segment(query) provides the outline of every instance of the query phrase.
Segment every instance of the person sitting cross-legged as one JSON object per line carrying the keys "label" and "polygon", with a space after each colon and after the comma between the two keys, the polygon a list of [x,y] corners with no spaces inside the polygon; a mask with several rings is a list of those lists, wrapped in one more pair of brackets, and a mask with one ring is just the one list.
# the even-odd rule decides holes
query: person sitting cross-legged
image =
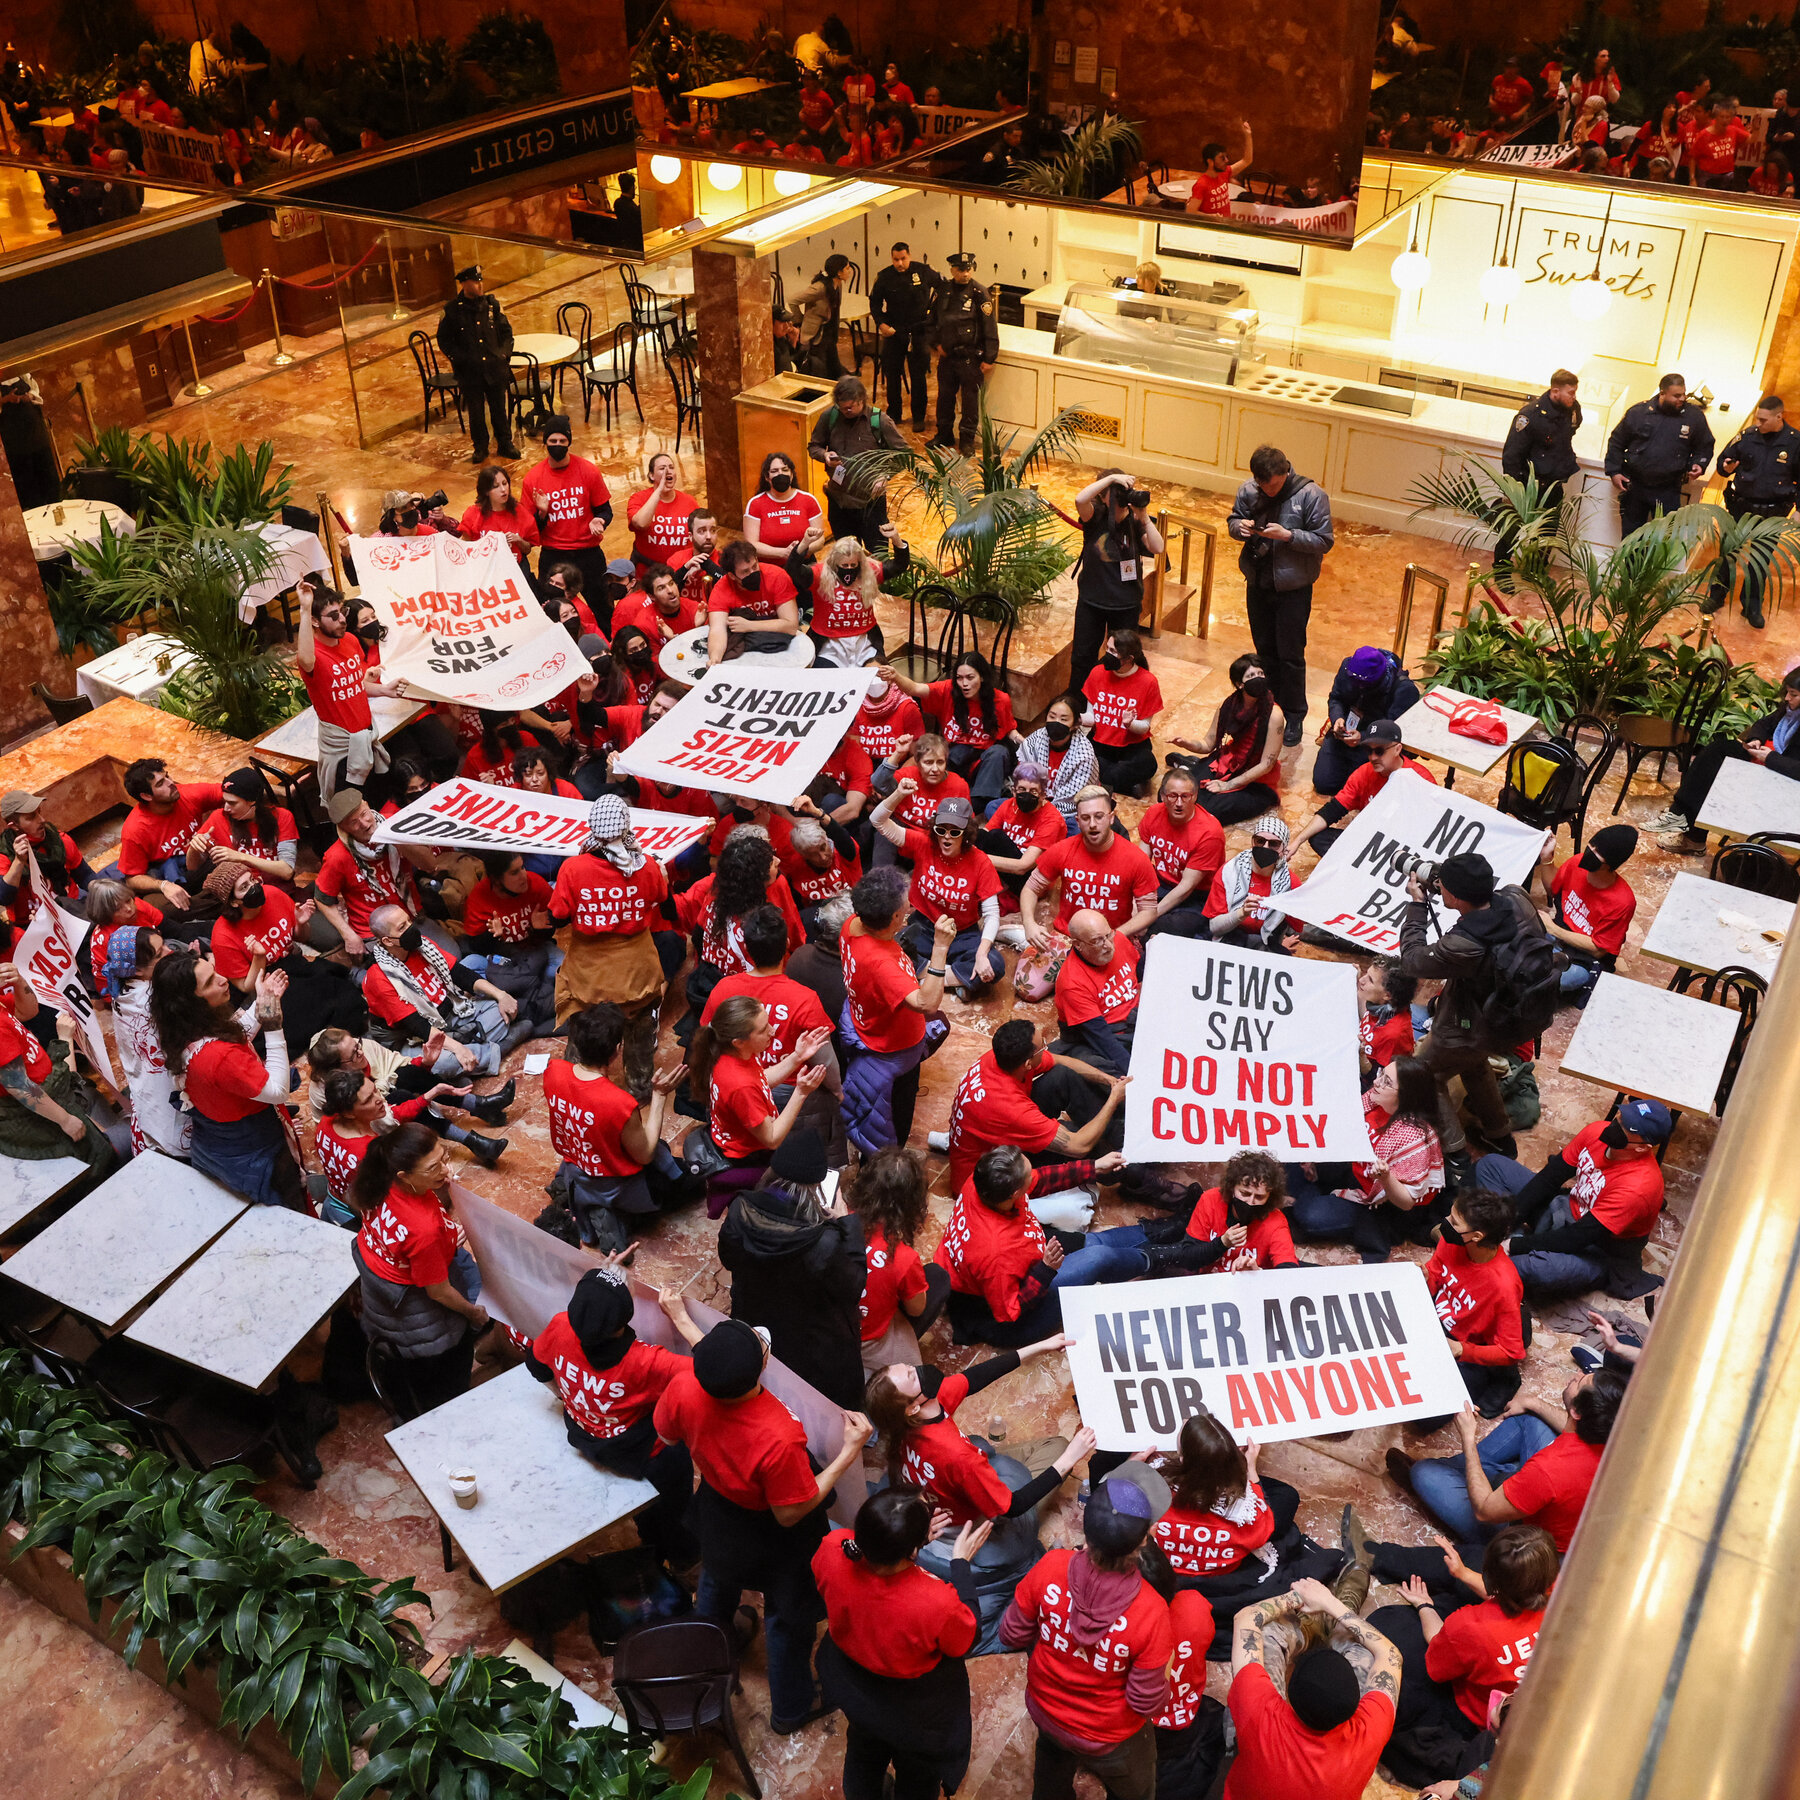
{"label": "person sitting cross-legged", "polygon": [[929,830],[904,828],[891,815],[918,791],[913,779],[903,776],[894,791],[880,801],[870,818],[874,829],[912,864],[912,913],[898,941],[915,963],[930,955],[933,921],[945,915],[954,921],[957,933],[943,954],[953,985],[970,998],[992,986],[1004,972],[1004,961],[996,949],[1001,881],[990,858],[974,846],[975,824],[969,800],[956,796],[938,801]]}
{"label": "person sitting cross-legged", "polygon": [[1100,912],[1085,909],[1075,913],[1068,922],[1070,949],[1057,974],[1053,998],[1067,1049],[1109,1075],[1124,1076],[1129,1069],[1140,995],[1135,947],[1123,928],[1115,929]]}
{"label": "person sitting cross-legged", "polygon": [[[369,920],[374,964],[364,984],[364,996],[383,1033],[396,1045],[425,1040],[439,1029],[475,1053],[474,1075],[498,1075],[503,1060],[533,1029],[532,1021],[519,1018],[518,1001],[475,972],[465,961],[450,963],[402,906],[384,905],[376,909]],[[463,1071],[461,1059],[446,1046],[432,1073],[448,1079]]]}

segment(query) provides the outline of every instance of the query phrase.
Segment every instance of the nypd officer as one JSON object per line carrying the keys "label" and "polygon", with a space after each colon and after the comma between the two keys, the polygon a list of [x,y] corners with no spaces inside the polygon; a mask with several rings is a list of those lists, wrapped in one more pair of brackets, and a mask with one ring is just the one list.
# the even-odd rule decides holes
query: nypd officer
{"label": "nypd officer", "polygon": [[1618,494],[1621,536],[1627,536],[1659,512],[1679,509],[1685,482],[1701,477],[1713,455],[1714,439],[1703,410],[1687,401],[1686,383],[1680,374],[1666,374],[1659,380],[1657,397],[1630,407],[1619,420],[1608,441],[1604,468]]}
{"label": "nypd officer", "polygon": [[959,392],[962,406],[962,428],[956,446],[964,456],[973,452],[979,421],[979,399],[982,380],[998,357],[998,335],[993,303],[987,291],[971,278],[977,260],[972,253],[960,252],[947,258],[953,278],[938,289],[933,312],[933,338],[939,359],[936,434],[931,443],[946,449],[952,446]]}
{"label": "nypd officer", "polygon": [[456,377],[468,407],[474,463],[485,462],[489,451],[489,416],[501,459],[517,459],[521,452],[512,444],[508,404],[513,329],[495,298],[483,295],[481,267],[474,264],[457,273],[458,295],[447,306],[438,329],[438,345]]}
{"label": "nypd officer", "polygon": [[[1565,481],[1579,470],[1579,461],[1571,443],[1584,418],[1577,399],[1578,376],[1564,368],[1556,370],[1545,393],[1528,402],[1515,417],[1503,447],[1502,470],[1506,476],[1522,482],[1528,474],[1536,479],[1541,501],[1551,507],[1561,506]],[[1518,533],[1515,525],[1501,530],[1494,552],[1494,578],[1504,577],[1510,569],[1511,552]]]}
{"label": "nypd officer", "polygon": [[870,310],[880,341],[880,360],[885,379],[889,414],[897,420],[905,414],[905,385],[910,375],[912,426],[921,431],[925,425],[929,388],[930,336],[932,309],[940,280],[927,264],[914,264],[907,242],[897,242],[890,247],[890,267],[877,276],[870,293]]}
{"label": "nypd officer", "polygon": [[[1800,491],[1800,432],[1785,422],[1785,403],[1780,395],[1770,394],[1759,400],[1751,423],[1719,454],[1719,470],[1729,478],[1723,499],[1734,520],[1753,515],[1768,518],[1785,518],[1792,512]],[[1766,574],[1746,566],[1743,579],[1742,602],[1746,623],[1761,629],[1765,623],[1761,603]],[[1730,590],[1723,573],[1716,575],[1703,610],[1713,613],[1725,604]]]}

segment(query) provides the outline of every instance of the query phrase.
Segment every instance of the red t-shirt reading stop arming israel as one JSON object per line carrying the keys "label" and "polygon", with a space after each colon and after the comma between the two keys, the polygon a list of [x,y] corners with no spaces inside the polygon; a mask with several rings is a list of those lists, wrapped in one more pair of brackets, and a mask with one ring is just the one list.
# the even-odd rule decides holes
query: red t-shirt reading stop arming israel
{"label": "red t-shirt reading stop arming israel", "polygon": [[1147,734],[1130,729],[1131,719],[1150,721],[1162,709],[1163,699],[1155,675],[1146,668],[1135,668],[1129,675],[1114,673],[1097,664],[1085,679],[1082,692],[1090,703],[1086,721],[1093,742],[1110,747],[1123,747],[1144,741]]}
{"label": "red t-shirt reading stop arming israel", "polygon": [[334,644],[315,632],[314,641],[315,664],[312,671],[299,670],[309,701],[319,719],[351,733],[372,729],[372,714],[364,680],[368,666],[360,639],[346,630]]}
{"label": "red t-shirt reading stop arming israel", "polygon": [[959,932],[977,924],[983,900],[999,894],[1001,883],[996,869],[985,854],[967,847],[953,862],[939,857],[935,839],[928,831],[907,829],[902,854],[913,863],[911,901],[914,908],[934,923],[943,913],[953,917]]}
{"label": "red t-shirt reading stop arming israel", "polygon": [[1230,1510],[1250,1515],[1239,1523],[1214,1510],[1196,1511],[1175,1504],[1153,1528],[1153,1536],[1177,1574],[1195,1576],[1225,1573],[1237,1569],[1251,1553],[1270,1541],[1276,1521],[1259,1482],[1250,1482],[1246,1494]]}

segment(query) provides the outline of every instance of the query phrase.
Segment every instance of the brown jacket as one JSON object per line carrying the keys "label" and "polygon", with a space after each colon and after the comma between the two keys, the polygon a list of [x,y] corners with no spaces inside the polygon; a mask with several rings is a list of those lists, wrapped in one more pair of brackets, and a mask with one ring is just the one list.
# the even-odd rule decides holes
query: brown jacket
{"label": "brown jacket", "polygon": [[1497,889],[1491,906],[1463,915],[1451,932],[1434,942],[1428,938],[1430,905],[1418,901],[1407,905],[1401,919],[1399,970],[1406,975],[1445,982],[1434,1008],[1431,1035],[1441,1052],[1510,1049],[1511,1045],[1489,1045],[1481,1008],[1493,989],[1492,947],[1509,939],[1515,931],[1545,933],[1541,916],[1523,888],[1510,884]]}

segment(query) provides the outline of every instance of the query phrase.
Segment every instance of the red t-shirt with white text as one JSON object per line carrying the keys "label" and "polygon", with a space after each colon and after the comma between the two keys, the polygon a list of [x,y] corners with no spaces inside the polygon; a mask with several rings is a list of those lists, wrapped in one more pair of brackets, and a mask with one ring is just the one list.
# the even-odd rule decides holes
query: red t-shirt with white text
{"label": "red t-shirt with white text", "polygon": [[[676,571],[694,555],[688,520],[699,504],[692,495],[677,490],[665,501],[660,502],[648,526],[634,531],[633,560],[641,567],[653,563],[661,563]],[[626,507],[627,520],[634,518],[650,499],[652,489],[646,488],[630,495]]]}
{"label": "red t-shirt with white text", "polygon": [[987,855],[967,847],[952,861],[939,857],[935,838],[925,830],[907,829],[902,854],[913,863],[910,900],[914,908],[934,923],[944,913],[953,918],[960,932],[978,923],[982,901],[999,893],[1001,884],[998,874]]}
{"label": "red t-shirt with white text", "polygon": [[640,1105],[634,1097],[603,1076],[580,1076],[573,1062],[561,1057],[551,1059],[542,1077],[552,1145],[560,1158],[598,1180],[624,1180],[639,1172],[644,1165],[624,1151],[621,1133]]}
{"label": "red t-shirt with white text", "polygon": [[1201,872],[1200,887],[1204,888],[1225,860],[1224,830],[1216,818],[1198,806],[1186,821],[1178,825],[1169,815],[1166,806],[1159,802],[1147,808],[1138,826],[1138,842],[1151,861],[1160,883],[1176,884],[1190,868]]}
{"label": "red t-shirt with white text", "polygon": [[1105,851],[1097,857],[1080,835],[1072,836],[1044,851],[1033,873],[1048,882],[1062,879],[1055,929],[1065,931],[1074,912],[1091,909],[1102,914],[1115,928],[1131,919],[1139,902],[1154,902],[1157,896],[1157,874],[1145,852],[1114,832]]}
{"label": "red t-shirt with white text", "polygon": [[1156,676],[1147,668],[1135,668],[1129,675],[1112,672],[1097,664],[1085,679],[1082,690],[1090,705],[1085,719],[1094,743],[1111,747],[1124,747],[1145,741],[1147,733],[1130,730],[1131,719],[1151,720],[1164,706]]}
{"label": "red t-shirt with white text", "polygon": [[315,632],[313,671],[299,670],[309,701],[319,719],[351,733],[372,729],[372,716],[365,680],[368,664],[361,641],[347,629],[334,644]]}
{"label": "red t-shirt with white text", "polygon": [[1041,1110],[1031,1098],[1031,1083],[1050,1065],[1047,1055],[1041,1053],[1016,1072],[1001,1070],[990,1048],[966,1069],[953,1098],[949,1128],[950,1186],[956,1192],[968,1181],[980,1156],[989,1150],[1012,1144],[1030,1153],[1045,1150],[1054,1141],[1058,1124]]}
{"label": "red t-shirt with white text", "polygon": [[1123,1023],[1138,1006],[1140,995],[1135,949],[1130,939],[1115,931],[1113,958],[1103,967],[1094,967],[1072,950],[1064,961],[1056,979],[1054,997],[1058,1017],[1065,1026],[1074,1027],[1102,1017],[1109,1024]]}
{"label": "red t-shirt with white text", "polygon": [[905,1003],[920,983],[912,961],[897,941],[846,931],[840,940],[843,974],[851,1018],[857,1036],[868,1050],[883,1054],[909,1049],[924,1038],[926,1025],[924,1014]]}
{"label": "red t-shirt with white text", "polygon": [[876,1342],[886,1333],[901,1302],[927,1292],[927,1284],[921,1261],[914,1247],[907,1243],[889,1244],[881,1226],[869,1226],[866,1231],[866,1281],[860,1304],[862,1342]]}

